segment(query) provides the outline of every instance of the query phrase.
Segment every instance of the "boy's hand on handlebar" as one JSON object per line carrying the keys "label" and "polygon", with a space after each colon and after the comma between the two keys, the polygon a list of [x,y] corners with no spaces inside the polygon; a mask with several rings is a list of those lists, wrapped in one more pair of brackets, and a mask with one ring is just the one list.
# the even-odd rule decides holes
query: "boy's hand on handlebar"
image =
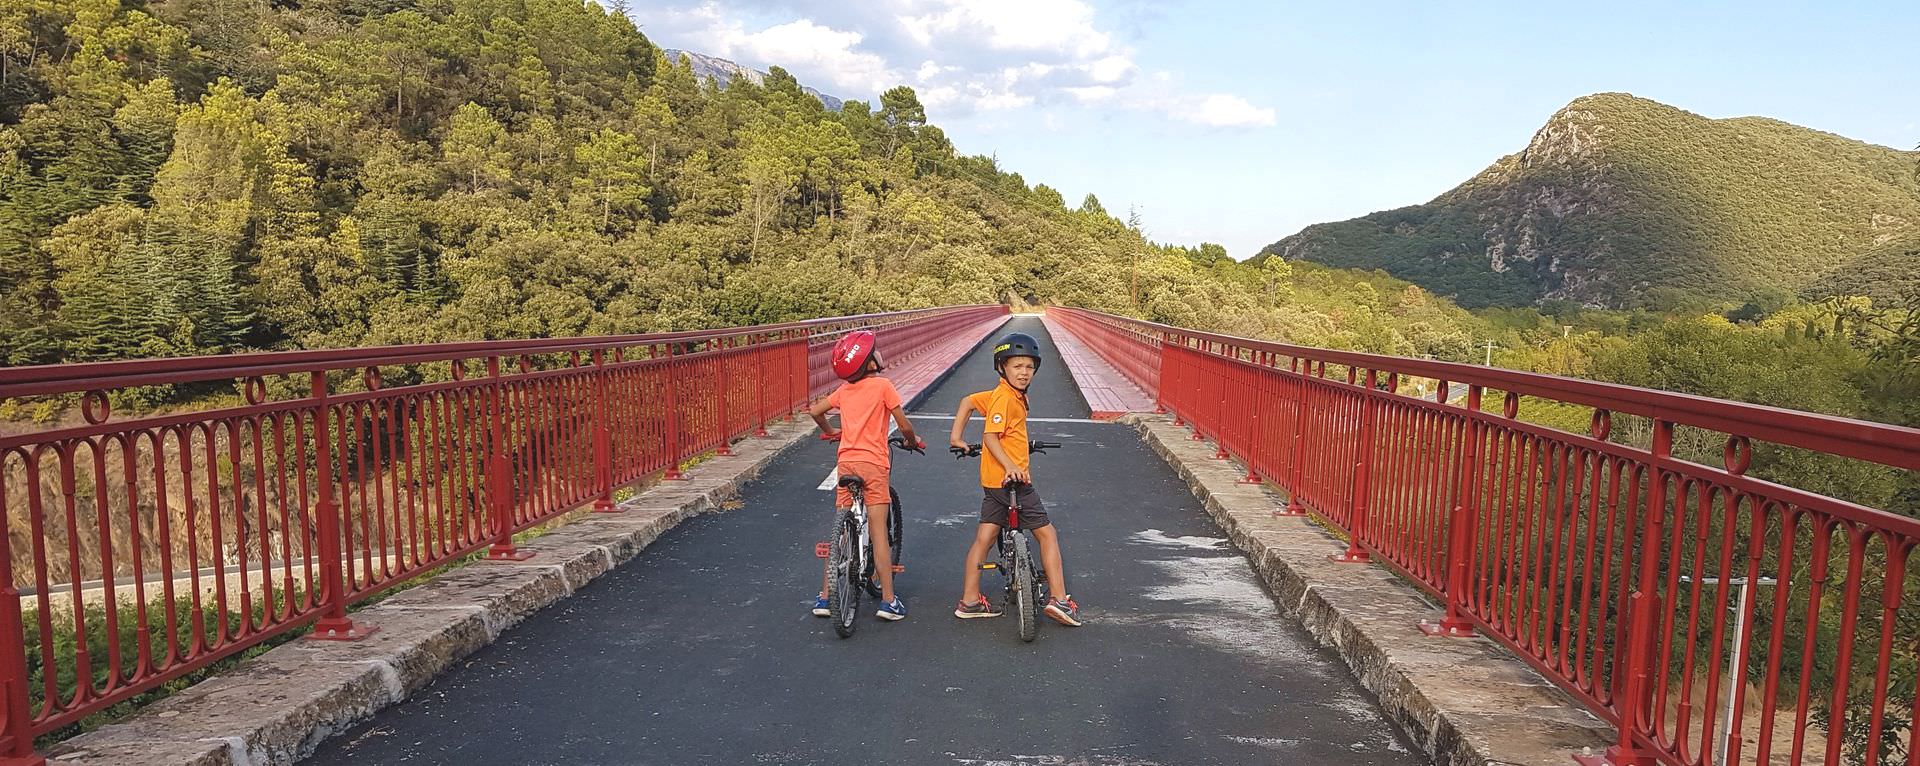
{"label": "boy's hand on handlebar", "polygon": [[969,444],[961,438],[950,438],[950,450],[956,454],[960,454],[965,452],[969,449]]}
{"label": "boy's hand on handlebar", "polygon": [[1007,470],[1007,478],[1013,481],[1023,484],[1031,483],[1030,471],[1016,466],[1010,466]]}

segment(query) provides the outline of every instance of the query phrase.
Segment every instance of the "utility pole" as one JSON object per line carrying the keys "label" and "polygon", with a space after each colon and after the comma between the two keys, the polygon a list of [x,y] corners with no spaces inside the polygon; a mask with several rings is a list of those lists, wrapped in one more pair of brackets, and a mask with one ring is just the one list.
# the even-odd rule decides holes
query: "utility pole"
{"label": "utility pole", "polygon": [[1489,339],[1485,344],[1486,351],[1485,366],[1491,367],[1491,354],[1495,345],[1493,341]]}
{"label": "utility pole", "polygon": [[[1745,673],[1747,642],[1742,640],[1743,636],[1746,606],[1755,586],[1773,586],[1779,583],[1775,578],[1763,576],[1756,579],[1747,577],[1722,578],[1709,576],[1698,579],[1699,585],[1708,587],[1735,586],[1740,587],[1736,601],[1732,606],[1734,612],[1733,639],[1735,645],[1731,660],[1728,689],[1725,694],[1724,715],[1718,726],[1724,726],[1716,766],[1727,766],[1728,754],[1734,737],[1738,735],[1733,726],[1735,710],[1733,706],[1738,684],[1745,683]],[[1694,583],[1692,575],[1681,575],[1679,579],[1682,583]]]}

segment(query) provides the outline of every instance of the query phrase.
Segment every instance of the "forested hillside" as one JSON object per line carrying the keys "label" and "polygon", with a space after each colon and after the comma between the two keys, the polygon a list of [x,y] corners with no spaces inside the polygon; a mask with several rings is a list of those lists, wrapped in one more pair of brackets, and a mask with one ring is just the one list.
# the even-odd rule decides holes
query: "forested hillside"
{"label": "forested hillside", "polygon": [[0,15],[0,360],[12,365],[269,349],[681,329],[968,302],[1065,301],[1191,325],[1381,351],[1452,353],[1468,346],[1473,318],[1423,292],[1330,271],[1297,280],[1281,263],[1266,271],[1233,265],[1219,249],[1155,246],[1088,197],[1070,207],[1056,191],[957,152],[907,87],[831,112],[778,67],[759,86],[740,78],[724,89],[668,62],[627,18],[580,0],[347,0],[286,4],[241,0],[29,0]]}
{"label": "forested hillside", "polygon": [[1380,268],[1471,306],[1524,304],[1560,298],[1598,307],[1670,310],[1692,303],[1741,302],[1769,292],[1823,294],[1837,285],[1820,277],[1845,274],[1857,258],[1920,233],[1920,153],[1895,150],[1765,118],[1711,119],[1628,94],[1608,93],[1579,98],[1547,120],[1528,146],[1431,202],[1307,228],[1266,248],[1265,252],[1352,268]]}

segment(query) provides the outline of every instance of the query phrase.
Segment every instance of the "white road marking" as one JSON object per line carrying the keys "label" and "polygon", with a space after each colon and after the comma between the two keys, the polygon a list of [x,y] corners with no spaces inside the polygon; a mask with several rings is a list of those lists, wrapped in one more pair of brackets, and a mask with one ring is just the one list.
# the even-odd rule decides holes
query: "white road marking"
{"label": "white road marking", "polygon": [[[1091,424],[1101,424],[1105,421],[1081,418],[1047,418],[1029,417],[1027,422],[1050,423]],[[938,420],[951,421],[953,414],[915,414],[909,415],[909,419],[922,420]],[[970,417],[970,421],[981,420],[978,415]]]}

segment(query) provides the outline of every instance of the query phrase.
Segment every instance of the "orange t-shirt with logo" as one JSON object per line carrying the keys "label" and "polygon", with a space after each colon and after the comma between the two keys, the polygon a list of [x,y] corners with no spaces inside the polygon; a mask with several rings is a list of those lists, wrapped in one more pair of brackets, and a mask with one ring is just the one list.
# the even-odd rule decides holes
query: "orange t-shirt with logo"
{"label": "orange t-shirt with logo", "polygon": [[[998,438],[1003,449],[1014,465],[1023,471],[1029,467],[1029,439],[1027,425],[1027,396],[1002,380],[999,386],[992,391],[984,411],[985,423],[983,438]],[[988,449],[982,449],[980,472],[982,487],[999,489],[1006,481],[1007,471]]]}
{"label": "orange t-shirt with logo", "polygon": [[865,462],[884,467],[890,466],[890,450],[887,441],[890,430],[888,419],[892,410],[901,406],[903,400],[894,385],[884,377],[869,376],[856,382],[843,384],[828,397],[828,403],[840,411],[841,438],[838,450],[838,460],[842,462]]}

